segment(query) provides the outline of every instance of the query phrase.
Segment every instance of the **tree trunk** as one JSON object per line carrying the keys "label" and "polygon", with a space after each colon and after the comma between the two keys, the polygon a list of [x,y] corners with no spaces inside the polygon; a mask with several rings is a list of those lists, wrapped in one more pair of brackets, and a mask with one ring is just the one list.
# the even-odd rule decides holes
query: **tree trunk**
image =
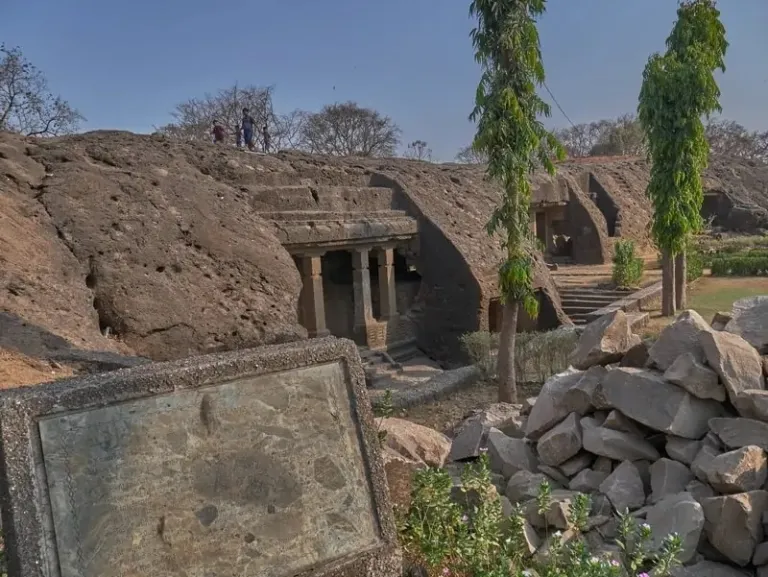
{"label": "tree trunk", "polygon": [[504,305],[497,363],[498,397],[498,402],[517,403],[517,392],[515,368],[515,345],[519,306],[519,302],[508,302]]}
{"label": "tree trunk", "polygon": [[662,255],[662,316],[667,317],[675,315],[675,264],[674,259],[668,251],[664,251]]}
{"label": "tree trunk", "polygon": [[680,252],[675,259],[675,302],[678,310],[683,310],[687,308],[687,289],[686,285],[687,269],[687,258],[685,252]]}

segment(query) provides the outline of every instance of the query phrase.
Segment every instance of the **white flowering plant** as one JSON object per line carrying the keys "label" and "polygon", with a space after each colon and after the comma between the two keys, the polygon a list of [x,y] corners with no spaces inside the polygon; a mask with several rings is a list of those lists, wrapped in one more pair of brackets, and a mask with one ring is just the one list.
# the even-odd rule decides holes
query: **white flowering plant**
{"label": "white flowering plant", "polygon": [[[651,529],[627,513],[618,514],[618,534],[614,551],[600,554],[590,552],[582,533],[586,529],[591,503],[587,495],[579,495],[573,499],[568,516],[569,528],[566,533],[555,532],[545,540],[546,554],[531,554],[525,531],[527,522],[522,507],[515,506],[510,516],[505,518],[497,490],[492,484],[488,457],[483,453],[476,462],[464,467],[460,489],[454,488],[454,482],[446,470],[430,468],[419,471],[414,475],[410,506],[398,515],[398,529],[409,572],[414,577],[601,577],[667,577],[676,564],[681,548],[680,538],[675,535],[668,536],[659,548],[653,548]],[[543,483],[536,501],[539,514],[543,514],[551,507],[551,487]]]}

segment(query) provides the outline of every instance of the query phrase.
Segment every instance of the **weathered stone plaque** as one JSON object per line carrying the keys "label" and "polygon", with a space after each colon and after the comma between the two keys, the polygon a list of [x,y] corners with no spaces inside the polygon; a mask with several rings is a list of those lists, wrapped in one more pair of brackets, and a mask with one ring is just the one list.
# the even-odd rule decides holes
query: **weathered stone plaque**
{"label": "weathered stone plaque", "polygon": [[398,565],[394,529],[357,351],[349,341],[321,340],[153,365],[81,380],[10,391],[0,396],[3,444],[2,477],[10,489],[3,497],[3,521],[6,528],[11,575],[52,577],[227,577],[231,576],[290,577],[297,575],[396,576]]}

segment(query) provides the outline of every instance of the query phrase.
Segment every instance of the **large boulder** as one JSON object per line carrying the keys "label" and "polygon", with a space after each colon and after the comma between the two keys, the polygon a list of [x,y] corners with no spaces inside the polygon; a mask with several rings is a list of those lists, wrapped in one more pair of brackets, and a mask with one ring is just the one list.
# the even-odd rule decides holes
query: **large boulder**
{"label": "large boulder", "polygon": [[632,434],[603,427],[584,427],[582,433],[582,442],[585,450],[596,455],[615,460],[628,460],[632,461],[645,459],[653,461],[660,457],[659,453],[654,446],[641,437]]}
{"label": "large boulder", "polygon": [[752,445],[758,446],[764,450],[768,450],[768,424],[757,420],[744,418],[715,418],[710,420],[709,427],[728,449],[736,449]]}
{"label": "large boulder", "polygon": [[434,430],[403,419],[395,418],[381,418],[379,422],[379,430],[386,432],[385,444],[391,449],[409,460],[420,462],[432,467],[440,467],[444,465],[451,448],[451,442],[448,437]]}
{"label": "large boulder", "polygon": [[632,368],[617,368],[608,372],[603,380],[602,391],[608,403],[632,419],[657,431],[689,439],[698,439],[707,432],[709,419],[722,415],[722,406],[714,400],[700,399],[691,395],[683,389],[665,381],[660,374],[647,370]]}
{"label": "large boulder", "polygon": [[705,531],[710,544],[732,562],[742,567],[746,566],[750,561],[757,545],[763,541],[764,532],[761,520],[763,511],[768,507],[768,492],[761,490],[710,498],[702,501],[705,518]]}
{"label": "large boulder", "polygon": [[503,474],[505,478],[509,478],[519,471],[523,470],[532,472],[537,470],[539,463],[531,447],[525,440],[512,438],[505,435],[497,429],[491,429],[488,434],[488,453],[492,472]]}
{"label": "large boulder", "polygon": [[528,417],[525,432],[527,437],[533,440],[538,440],[541,436],[571,413],[573,409],[566,400],[566,392],[582,378],[583,372],[571,368],[563,372],[553,376],[545,383]]}
{"label": "large boulder", "polygon": [[522,414],[522,406],[508,403],[496,403],[484,409],[476,411],[468,417],[456,428],[450,454],[448,458],[452,461],[461,461],[478,457],[486,441],[488,431],[492,428],[500,430],[508,436],[515,438],[524,438],[524,428],[526,419]]}
{"label": "large boulder", "polygon": [[670,459],[662,458],[653,463],[649,468],[651,479],[650,483],[652,492],[649,498],[650,503],[657,503],[668,496],[684,492],[686,487],[694,478],[693,473],[683,464]]}
{"label": "large boulder", "polygon": [[704,358],[699,339],[699,335],[702,331],[711,332],[711,328],[708,324],[699,314],[692,310],[686,310],[681,313],[673,323],[664,328],[658,338],[649,351],[649,363],[662,371],[666,371],[681,354],[690,352],[698,359]]}
{"label": "large boulder", "polygon": [[741,337],[727,332],[701,332],[700,340],[707,362],[717,373],[725,386],[729,398],[733,404],[741,392],[746,390],[765,389],[762,365],[762,360],[756,349]]}
{"label": "large boulder", "polygon": [[678,357],[664,374],[664,378],[670,382],[681,387],[694,396],[704,399],[712,399],[723,402],[726,398],[726,390],[719,382],[718,375],[713,371],[698,361],[693,353],[687,352]]}
{"label": "large boulder", "polygon": [[577,369],[585,370],[594,365],[604,365],[620,361],[624,355],[636,342],[633,338],[629,319],[624,311],[619,309],[602,316],[588,324],[580,338],[577,347],[571,355],[570,362]]}
{"label": "large boulder", "polygon": [[709,483],[716,491],[725,494],[753,491],[762,488],[768,475],[768,471],[765,451],[758,446],[749,446],[734,450],[717,456],[708,463],[705,469]]}
{"label": "large boulder", "polygon": [[631,461],[624,461],[600,484],[599,488],[600,492],[607,496],[613,506],[617,511],[634,510],[640,508],[645,504],[646,496],[644,490],[644,486],[637,467]]}
{"label": "large boulder", "polygon": [[731,319],[725,327],[725,331],[741,336],[755,348],[763,354],[768,354],[768,295],[741,298],[733,304]]}
{"label": "large boulder", "polygon": [[705,524],[703,508],[690,493],[682,492],[676,494],[668,495],[649,509],[645,520],[651,526],[655,547],[660,547],[663,541],[668,535],[675,533],[680,537],[682,544],[682,550],[678,558],[681,563],[687,563],[693,559]]}
{"label": "large boulder", "polygon": [[582,447],[582,433],[578,413],[571,413],[566,419],[542,436],[538,441],[537,448],[540,461],[545,465],[556,467],[578,454]]}
{"label": "large boulder", "polygon": [[563,403],[574,411],[582,415],[587,414],[590,410],[595,409],[600,410],[608,408],[602,396],[601,381],[607,372],[606,368],[600,365],[594,365],[584,372],[581,379],[564,393]]}

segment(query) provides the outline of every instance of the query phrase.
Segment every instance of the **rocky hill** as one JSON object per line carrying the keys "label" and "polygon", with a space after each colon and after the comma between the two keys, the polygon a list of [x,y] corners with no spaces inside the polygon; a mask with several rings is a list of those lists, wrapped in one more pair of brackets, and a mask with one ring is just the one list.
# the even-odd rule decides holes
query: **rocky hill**
{"label": "rocky hill", "polygon": [[[262,219],[253,208],[253,187],[289,185],[370,183],[373,174],[409,189],[410,203],[444,235],[465,260],[486,296],[496,293],[495,270],[500,258],[498,242],[485,234],[484,225],[499,196],[498,188],[484,180],[483,167],[433,164],[397,159],[337,159],[291,153],[263,156],[205,144],[192,144],[121,132],[96,132],[71,137],[34,141],[0,133],[0,348],[36,358],[72,360],[110,364],[114,359],[88,356],[84,350],[166,359],[301,338],[307,334],[296,318],[301,279],[291,256],[281,247],[272,224]],[[640,160],[622,159],[590,164],[564,163],[557,184],[545,176],[537,176],[537,197],[561,194],[564,180],[580,194],[577,181],[594,172],[625,213],[621,228],[641,238],[651,210],[642,193],[648,170]],[[714,164],[710,186],[732,199],[733,206],[749,206],[752,214],[768,213],[768,171],[742,165]],[[553,292],[545,270],[539,270],[540,285]]]}

